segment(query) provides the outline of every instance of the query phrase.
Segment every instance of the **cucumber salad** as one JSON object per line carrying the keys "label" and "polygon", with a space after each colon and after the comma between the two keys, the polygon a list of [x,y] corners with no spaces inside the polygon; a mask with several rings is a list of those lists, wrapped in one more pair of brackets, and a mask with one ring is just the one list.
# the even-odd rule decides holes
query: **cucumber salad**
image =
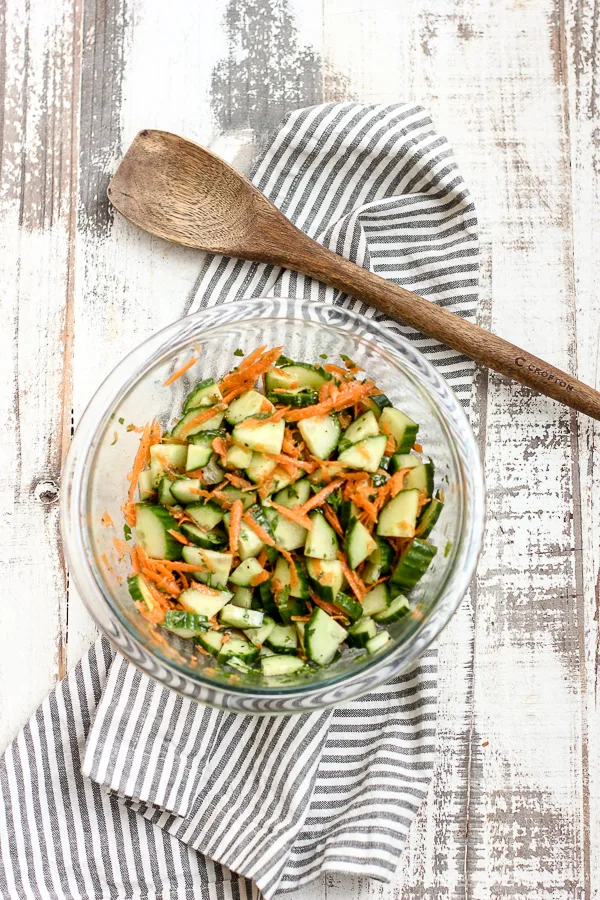
{"label": "cucumber salad", "polygon": [[[343,365],[313,364],[284,357],[281,349],[260,347],[219,380],[203,379],[187,396],[178,422],[165,434],[156,420],[144,427],[123,511],[132,569],[127,586],[137,609],[159,632],[163,629],[190,643],[193,652],[214,657],[219,667],[256,674],[259,679],[297,677],[336,661],[342,652],[374,654],[392,641],[387,626],[414,613],[408,596],[433,560],[437,549],[428,539],[443,507],[443,492],[434,493],[434,465],[416,441],[419,425],[397,408],[355,363],[343,356]],[[193,360],[166,383],[171,383],[189,368]]]}

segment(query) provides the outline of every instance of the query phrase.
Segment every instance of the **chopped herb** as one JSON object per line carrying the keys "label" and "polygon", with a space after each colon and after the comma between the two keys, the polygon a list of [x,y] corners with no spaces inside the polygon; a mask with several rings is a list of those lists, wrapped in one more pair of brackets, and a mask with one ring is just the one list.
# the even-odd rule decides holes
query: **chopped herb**
{"label": "chopped herb", "polygon": [[324,353],[323,353],[319,355],[321,359],[327,360],[326,359],[328,358],[328,355]]}
{"label": "chopped herb", "polygon": [[131,527],[127,524],[125,524],[123,529],[124,537],[126,541],[130,540],[132,533]]}
{"label": "chopped herb", "polygon": [[448,556],[452,546],[452,542],[448,540],[446,543],[444,551],[444,555],[445,559]]}
{"label": "chopped herb", "polygon": [[346,355],[344,354],[340,354],[341,359],[343,360],[345,364],[348,369],[356,368],[357,364]]}
{"label": "chopped herb", "polygon": [[124,418],[122,417],[118,418],[119,424],[123,425],[124,423]]}
{"label": "chopped herb", "polygon": [[248,539],[248,534],[246,533],[244,533],[240,535],[240,539],[244,541],[247,541]]}
{"label": "chopped herb", "polygon": [[118,440],[118,436],[117,432],[115,432],[113,441],[111,442],[111,446],[115,445],[116,444]]}
{"label": "chopped herb", "polygon": [[244,355],[243,350],[239,348],[237,348],[234,352],[233,356],[241,357]]}

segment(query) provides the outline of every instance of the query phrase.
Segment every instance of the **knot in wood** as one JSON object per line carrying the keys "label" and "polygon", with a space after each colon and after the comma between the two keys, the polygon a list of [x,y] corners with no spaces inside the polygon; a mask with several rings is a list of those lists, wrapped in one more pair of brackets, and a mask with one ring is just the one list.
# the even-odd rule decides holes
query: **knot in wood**
{"label": "knot in wood", "polygon": [[37,484],[34,490],[34,495],[39,501],[45,505],[51,505],[58,501],[59,495],[59,487],[54,481],[42,481]]}

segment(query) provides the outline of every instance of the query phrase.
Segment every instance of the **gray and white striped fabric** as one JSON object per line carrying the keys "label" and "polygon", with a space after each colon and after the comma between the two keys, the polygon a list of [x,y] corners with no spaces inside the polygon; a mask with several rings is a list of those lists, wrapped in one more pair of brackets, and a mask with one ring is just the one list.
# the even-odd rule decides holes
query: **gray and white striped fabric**
{"label": "gray and white striped fabric", "polygon": [[[410,825],[431,779],[435,751],[436,651],[431,649],[407,674],[340,709],[287,718],[250,718],[200,707],[155,684],[118,656],[102,638],[46,701],[7,752],[0,766],[0,893],[3,898],[205,897],[226,900],[291,891],[326,871],[352,872],[388,881],[396,869]],[[330,104],[291,113],[264,153],[252,179],[299,227],[337,252],[471,319],[475,313],[478,269],[475,213],[447,142],[434,132],[429,116],[421,107]],[[319,299],[354,308],[356,302],[325,286],[274,267],[211,256],[202,268],[192,309],[266,294]],[[410,338],[447,377],[467,407],[474,368],[470,360],[365,307],[363,313]]]}

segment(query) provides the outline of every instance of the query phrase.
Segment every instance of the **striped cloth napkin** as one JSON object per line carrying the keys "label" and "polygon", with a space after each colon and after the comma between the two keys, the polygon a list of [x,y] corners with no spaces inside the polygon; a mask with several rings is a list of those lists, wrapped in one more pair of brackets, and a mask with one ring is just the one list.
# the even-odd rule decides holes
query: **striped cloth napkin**
{"label": "striped cloth napkin", "polygon": [[[103,637],[47,699],[7,751],[0,766],[0,895],[4,898],[204,897],[227,900],[292,891],[326,871],[355,873],[387,881],[394,875],[412,821],[428,788],[434,763],[437,651],[429,650],[409,672],[342,708],[291,717],[246,717],[204,708],[154,683],[114,652]],[[302,229],[336,252],[471,319],[475,314],[478,270],[476,222],[473,206],[446,140],[434,132],[429,115],[418,105],[366,106],[351,103],[325,105],[291,113],[262,156],[252,180]],[[265,294],[318,299],[354,308],[356,301],[300,275],[260,264],[209,256],[200,274],[193,309]],[[474,366],[468,359],[361,305],[361,311],[410,339],[447,377],[464,405],[468,407]]]}

